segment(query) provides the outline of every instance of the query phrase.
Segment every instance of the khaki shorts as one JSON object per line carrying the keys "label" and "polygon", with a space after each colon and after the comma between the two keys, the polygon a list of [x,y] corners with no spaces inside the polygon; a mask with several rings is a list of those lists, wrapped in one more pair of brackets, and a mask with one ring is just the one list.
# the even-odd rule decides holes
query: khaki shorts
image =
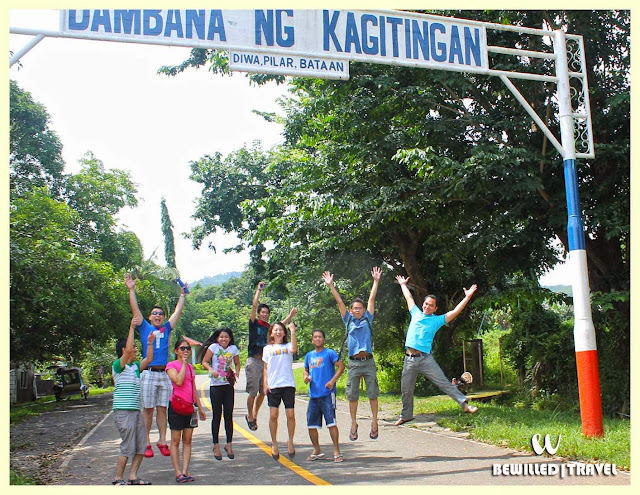
{"label": "khaki shorts", "polygon": [[349,359],[347,375],[347,381],[345,393],[349,401],[357,401],[359,398],[359,388],[361,377],[364,377],[368,399],[376,399],[379,395],[379,387],[377,377],[377,371],[374,359],[372,358],[364,361]]}
{"label": "khaki shorts", "polygon": [[246,391],[250,396],[255,397],[259,394],[263,394],[263,379],[264,365],[262,359],[258,358],[250,357],[246,359],[245,368]]}
{"label": "khaki shorts", "polygon": [[116,425],[122,440],[120,447],[120,455],[132,459],[136,454],[141,455],[145,453],[146,447],[146,429],[144,423],[142,414],[140,410],[114,410],[114,416]]}

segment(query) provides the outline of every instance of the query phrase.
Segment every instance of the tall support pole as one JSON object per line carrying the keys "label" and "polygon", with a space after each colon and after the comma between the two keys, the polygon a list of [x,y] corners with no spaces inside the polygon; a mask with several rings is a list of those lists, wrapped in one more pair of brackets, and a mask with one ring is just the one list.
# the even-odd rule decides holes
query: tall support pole
{"label": "tall support pole", "polygon": [[555,33],[554,51],[556,55],[557,87],[561,136],[561,140],[564,151],[564,171],[568,216],[569,264],[572,274],[572,284],[574,311],[574,338],[583,435],[587,437],[602,437],[604,433],[595,329],[592,318],[585,242],[579,202],[573,118],[571,99],[565,33],[558,29]]}

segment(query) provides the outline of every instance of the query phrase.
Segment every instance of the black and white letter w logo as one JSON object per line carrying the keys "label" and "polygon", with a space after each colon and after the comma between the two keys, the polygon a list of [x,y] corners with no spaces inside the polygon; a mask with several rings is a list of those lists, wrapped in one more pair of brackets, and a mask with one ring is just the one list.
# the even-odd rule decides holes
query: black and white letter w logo
{"label": "black and white letter w logo", "polygon": [[559,447],[561,439],[561,435],[558,436],[558,440],[556,446],[552,447],[550,438],[550,434],[545,435],[544,440],[544,447],[540,446],[539,440],[541,435],[537,434],[533,434],[531,441],[532,447],[534,451],[537,455],[540,455],[546,450],[549,454],[554,455],[557,451]]}

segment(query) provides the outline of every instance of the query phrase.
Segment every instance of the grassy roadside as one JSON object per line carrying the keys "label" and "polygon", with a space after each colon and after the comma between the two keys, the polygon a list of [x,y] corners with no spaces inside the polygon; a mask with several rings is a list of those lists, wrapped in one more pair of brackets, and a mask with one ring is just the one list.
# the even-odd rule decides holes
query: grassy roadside
{"label": "grassy roadside", "polygon": [[[455,402],[448,397],[437,396],[435,397],[416,397],[414,401],[414,414],[434,414],[438,425],[456,431],[464,431],[469,433],[469,438],[480,442],[532,453],[531,439],[534,434],[544,435],[549,434],[553,445],[557,444],[558,434],[562,437],[557,455],[572,460],[584,462],[615,463],[619,470],[631,470],[630,445],[631,429],[629,419],[604,418],[604,437],[600,439],[587,439],[582,434],[581,418],[578,412],[547,410],[537,410],[521,407],[516,407],[512,404],[502,405],[491,403],[476,403],[481,409],[476,415],[463,414]],[[401,396],[397,394],[384,394],[379,397],[379,406],[392,415],[399,415],[401,408]],[[303,370],[297,368],[294,372],[297,394],[302,395],[308,394],[308,387],[303,380]],[[337,399],[346,400],[344,395],[345,375],[337,383]],[[367,401],[366,396],[360,395],[363,406]]]}
{"label": "grassy roadside", "polygon": [[[42,413],[56,408],[66,403],[68,401],[56,401],[54,396],[44,396],[33,402],[14,404],[10,405],[10,425],[15,425],[31,417],[36,416]],[[114,387],[100,388],[91,387],[89,390],[90,397],[106,393],[112,392]],[[85,400],[79,395],[70,396],[68,400]]]}

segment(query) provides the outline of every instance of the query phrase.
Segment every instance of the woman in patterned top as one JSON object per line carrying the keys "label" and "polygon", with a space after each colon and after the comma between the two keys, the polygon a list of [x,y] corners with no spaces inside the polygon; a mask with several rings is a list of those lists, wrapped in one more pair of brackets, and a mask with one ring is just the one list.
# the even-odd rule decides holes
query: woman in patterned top
{"label": "woman in patterned top", "polygon": [[232,332],[230,328],[223,328],[213,333],[211,337],[203,344],[202,349],[207,349],[201,360],[202,365],[208,370],[211,378],[210,387],[210,395],[213,413],[211,427],[213,442],[213,450],[214,458],[218,460],[222,459],[219,443],[219,430],[222,417],[224,418],[226,437],[226,445],[224,449],[229,459],[234,459],[232,447],[233,427],[234,392],[233,384],[235,380],[230,383],[229,379],[234,373],[235,367],[235,377],[239,376],[240,371],[239,349],[235,346]]}

